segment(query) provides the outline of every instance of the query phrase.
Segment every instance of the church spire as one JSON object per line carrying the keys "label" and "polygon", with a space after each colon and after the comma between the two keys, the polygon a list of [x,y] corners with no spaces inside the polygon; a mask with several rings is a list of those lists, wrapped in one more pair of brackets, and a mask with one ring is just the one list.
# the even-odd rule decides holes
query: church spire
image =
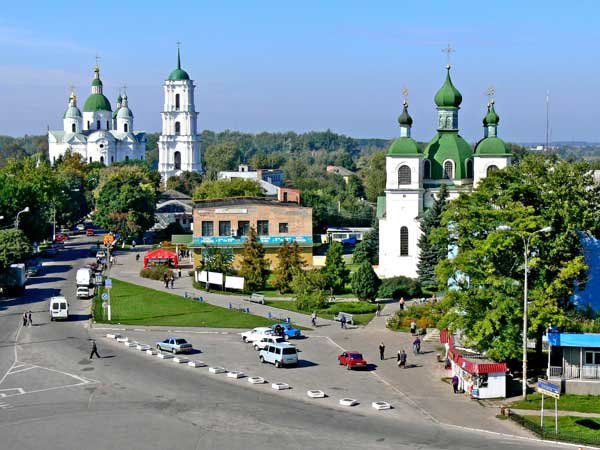
{"label": "church spire", "polygon": [[177,56],[177,69],[181,69],[181,65],[180,50],[179,44],[178,43]]}
{"label": "church spire", "polygon": [[400,137],[410,137],[413,120],[408,111],[408,103],[406,99],[403,102],[403,113],[399,116],[398,121],[401,130]]}
{"label": "church spire", "polygon": [[486,115],[483,120],[484,132],[484,137],[497,137],[497,127],[500,119],[494,108],[495,101],[492,99],[488,104],[488,110]]}
{"label": "church spire", "polygon": [[103,85],[101,80],[100,79],[100,70],[97,62],[94,69],[94,78],[92,82],[92,94],[102,94],[103,89]]}

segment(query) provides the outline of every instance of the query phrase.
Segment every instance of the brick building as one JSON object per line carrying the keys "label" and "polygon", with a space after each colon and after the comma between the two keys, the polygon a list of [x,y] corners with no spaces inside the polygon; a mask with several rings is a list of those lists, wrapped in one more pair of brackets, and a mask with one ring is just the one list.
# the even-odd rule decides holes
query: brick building
{"label": "brick building", "polygon": [[251,227],[256,230],[259,240],[265,248],[267,258],[271,263],[271,270],[277,266],[277,252],[284,240],[288,242],[297,242],[301,248],[302,256],[307,265],[312,266],[312,208],[299,206],[299,196],[293,196],[296,202],[289,201],[285,202],[273,199],[249,197],[197,201],[194,205],[193,216],[193,233],[194,267],[199,267],[201,262],[203,245],[209,245],[224,248],[231,248],[234,253],[234,267],[239,268],[241,260],[241,251],[248,232]]}

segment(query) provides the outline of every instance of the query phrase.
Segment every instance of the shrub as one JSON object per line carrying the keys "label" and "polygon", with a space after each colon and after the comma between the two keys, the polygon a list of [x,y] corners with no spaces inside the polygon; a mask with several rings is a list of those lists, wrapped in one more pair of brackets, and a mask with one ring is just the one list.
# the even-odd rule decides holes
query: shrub
{"label": "shrub", "polygon": [[168,266],[160,265],[150,266],[141,270],[140,275],[142,277],[151,279],[156,280],[164,280],[164,273],[169,273],[174,276],[173,272]]}
{"label": "shrub", "polygon": [[441,307],[439,303],[435,304],[424,304],[411,306],[404,310],[398,312],[387,321],[387,327],[396,330],[410,328],[411,321],[415,321],[419,329],[436,327],[441,317]]}
{"label": "shrub", "polygon": [[364,302],[364,301],[358,302],[339,302],[330,304],[326,311],[330,313],[336,314],[340,312],[345,312],[351,314],[361,314],[374,313],[377,309],[377,305],[373,303]]}
{"label": "shrub", "polygon": [[389,298],[398,299],[402,297],[408,299],[422,296],[421,288],[418,280],[402,276],[382,280],[381,286],[379,287],[378,294],[378,298]]}
{"label": "shrub", "polygon": [[296,273],[292,282],[292,289],[296,297],[295,304],[297,309],[304,311],[310,311],[327,307],[327,293],[325,289],[326,281],[322,272],[318,270],[311,270],[309,271],[300,271]]}

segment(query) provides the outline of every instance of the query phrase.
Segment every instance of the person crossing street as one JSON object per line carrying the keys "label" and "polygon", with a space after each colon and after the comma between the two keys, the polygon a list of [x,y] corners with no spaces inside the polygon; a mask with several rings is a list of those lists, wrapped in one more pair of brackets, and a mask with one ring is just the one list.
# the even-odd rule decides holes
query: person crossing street
{"label": "person crossing street", "polygon": [[90,356],[90,359],[94,358],[93,357],[93,355],[96,355],[97,358],[101,358],[97,350],[97,346],[96,341],[92,339],[92,348]]}

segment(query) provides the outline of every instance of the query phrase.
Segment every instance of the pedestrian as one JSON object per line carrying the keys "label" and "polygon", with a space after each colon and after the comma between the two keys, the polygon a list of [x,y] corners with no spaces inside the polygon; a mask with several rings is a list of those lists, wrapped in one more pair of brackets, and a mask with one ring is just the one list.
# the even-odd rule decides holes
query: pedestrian
{"label": "pedestrian", "polygon": [[136,246],[136,241],[134,240],[132,240],[131,244],[132,248],[135,248]]}
{"label": "pedestrian", "polygon": [[136,261],[139,261],[140,257],[140,254],[138,254],[140,253],[136,254]]}
{"label": "pedestrian", "polygon": [[381,308],[381,304],[378,303],[377,306],[376,312],[376,316],[378,317],[380,316]]}
{"label": "pedestrian", "polygon": [[32,313],[30,310],[28,313],[28,326],[33,326],[32,319]]}
{"label": "pedestrian", "polygon": [[312,325],[316,327],[316,323],[317,315],[316,311],[313,311],[312,315],[311,313],[311,321]]}
{"label": "pedestrian", "polygon": [[405,369],[406,367],[407,356],[405,351],[403,349],[400,353],[399,351],[398,362],[398,367],[401,367]]}
{"label": "pedestrian", "polygon": [[416,330],[417,326],[415,321],[413,319],[410,324],[410,331],[412,335],[414,335],[416,334]]}
{"label": "pedestrian", "polygon": [[91,350],[90,359],[92,359],[94,354],[95,354],[97,358],[101,358],[99,354],[98,353],[97,348],[96,341],[92,339],[92,348]]}
{"label": "pedestrian", "polygon": [[401,297],[399,301],[399,305],[401,312],[402,310],[403,312],[404,308],[405,301],[403,297]]}
{"label": "pedestrian", "polygon": [[459,379],[457,375],[455,375],[452,377],[452,381],[453,391],[455,394],[459,392],[458,391]]}
{"label": "pedestrian", "polygon": [[340,317],[340,324],[342,329],[345,329],[346,327],[346,319],[345,315],[342,315],[341,319]]}
{"label": "pedestrian", "polygon": [[171,273],[170,278],[171,289],[174,289],[174,285],[175,277],[173,273]]}
{"label": "pedestrian", "polygon": [[383,342],[382,341],[379,345],[379,348],[380,360],[384,360],[385,358],[384,359],[385,346]]}
{"label": "pedestrian", "polygon": [[179,267],[178,272],[178,278],[181,278],[181,270]]}
{"label": "pedestrian", "polygon": [[22,318],[23,322],[23,326],[26,327],[28,323],[28,317],[27,312],[24,312]]}
{"label": "pedestrian", "polygon": [[165,284],[165,288],[168,288],[169,280],[169,276],[167,272],[164,272],[163,276],[163,280]]}
{"label": "pedestrian", "polygon": [[413,351],[415,355],[420,353],[421,340],[418,336],[417,337],[413,343]]}

